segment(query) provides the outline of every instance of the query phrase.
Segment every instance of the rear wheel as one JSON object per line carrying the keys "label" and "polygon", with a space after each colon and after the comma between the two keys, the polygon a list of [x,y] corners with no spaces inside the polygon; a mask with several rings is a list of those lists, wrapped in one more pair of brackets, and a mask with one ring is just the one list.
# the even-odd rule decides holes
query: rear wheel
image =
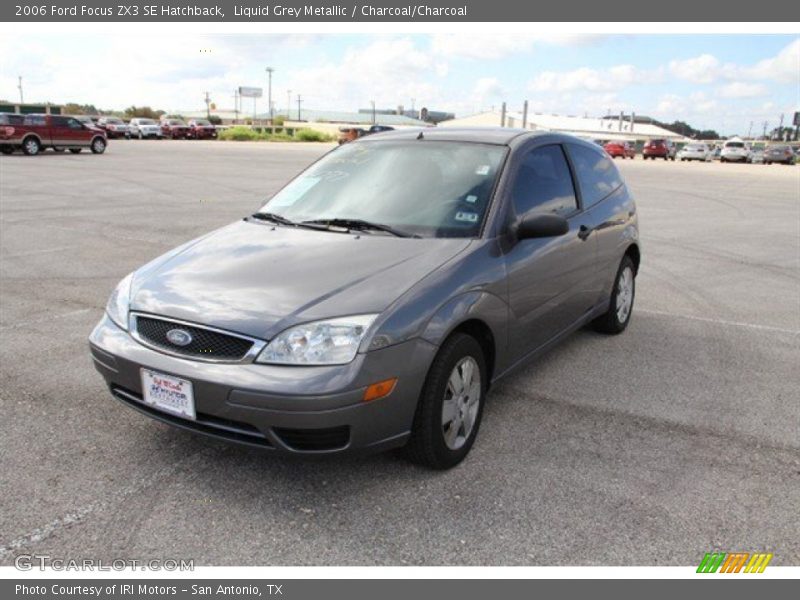
{"label": "rear wheel", "polygon": [[41,150],[41,145],[38,140],[34,137],[29,137],[22,141],[22,149],[23,153],[30,156],[39,154]]}
{"label": "rear wheel", "polygon": [[631,318],[635,294],[635,280],[636,270],[631,256],[625,255],[622,260],[615,279],[608,311],[593,321],[592,325],[596,331],[612,334],[619,334],[625,330]]}
{"label": "rear wheel", "polygon": [[474,338],[466,334],[456,333],[443,344],[435,358],[427,376],[415,414],[411,436],[403,452],[411,461],[436,469],[449,469],[462,461],[470,450],[477,435],[482,415],[487,382],[487,373],[482,348]]}

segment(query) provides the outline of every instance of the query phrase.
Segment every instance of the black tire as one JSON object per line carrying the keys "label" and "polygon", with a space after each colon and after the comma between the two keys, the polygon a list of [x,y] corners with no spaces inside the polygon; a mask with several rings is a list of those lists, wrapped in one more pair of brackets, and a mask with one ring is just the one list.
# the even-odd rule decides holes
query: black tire
{"label": "black tire", "polygon": [[106,140],[101,137],[97,137],[92,140],[90,147],[91,152],[95,154],[102,154],[106,149],[107,145]]}
{"label": "black tire", "polygon": [[[627,327],[630,321],[634,307],[635,295],[635,287],[636,269],[633,261],[629,255],[625,255],[622,260],[619,268],[615,277],[608,311],[593,321],[592,325],[595,330],[602,333],[613,334],[618,334],[623,332]],[[623,275],[628,268],[630,271],[632,288],[630,294],[630,306],[624,319],[620,319],[617,308],[617,298],[620,291],[620,281]]]}
{"label": "black tire", "polygon": [[53,148],[53,151],[57,153],[61,153],[65,152],[66,149],[64,148]]}
{"label": "black tire", "polygon": [[[410,461],[438,470],[450,469],[460,463],[470,451],[478,433],[485,401],[487,386],[487,372],[482,348],[474,338],[462,333],[456,333],[447,339],[435,357],[427,376],[420,396],[413,423],[411,437],[402,452]],[[477,410],[470,433],[464,440],[462,445],[456,449],[452,449],[446,444],[442,412],[449,379],[459,363],[470,356],[478,366],[480,377],[480,394]]]}
{"label": "black tire", "polygon": [[78,154],[81,153],[82,149],[80,148],[70,148],[69,151],[74,154]]}
{"label": "black tire", "polygon": [[22,152],[26,155],[31,156],[36,155],[40,153],[42,148],[40,142],[34,137],[30,137],[23,140],[22,145]]}
{"label": "black tire", "polygon": [[9,155],[13,153],[14,152],[14,148],[9,146],[3,146],[1,147],[0,148],[0,153],[7,155]]}

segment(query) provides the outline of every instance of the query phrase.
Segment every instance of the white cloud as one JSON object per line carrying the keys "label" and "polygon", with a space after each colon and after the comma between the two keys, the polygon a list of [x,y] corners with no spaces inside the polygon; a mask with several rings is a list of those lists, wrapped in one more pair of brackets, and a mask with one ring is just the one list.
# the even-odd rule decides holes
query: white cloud
{"label": "white cloud", "polygon": [[667,94],[663,96],[656,106],[654,115],[664,117],[670,120],[677,119],[684,119],[688,115],[705,115],[713,113],[719,110],[719,102],[714,98],[708,96],[705,92],[699,91],[686,96],[681,96],[674,94]]}
{"label": "white cloud", "polygon": [[496,78],[490,77],[478,79],[473,87],[472,94],[475,99],[482,103],[497,99],[502,99],[506,93],[504,88]]}
{"label": "white cloud", "polygon": [[775,56],[762,60],[750,67],[727,67],[729,78],[740,77],[757,80],[769,80],[781,83],[800,83],[800,38],[788,45]]}
{"label": "white cloud", "polygon": [[592,44],[602,40],[606,36],[590,34],[487,34],[436,34],[431,37],[431,50],[435,55],[445,58],[461,58],[481,60],[493,60],[516,54],[528,53],[533,52],[537,44],[542,44],[560,46],[582,46]]}
{"label": "white cloud", "polygon": [[719,93],[722,97],[735,99],[742,98],[752,98],[768,95],[768,90],[765,85],[758,83],[749,83],[736,81],[725,85],[719,89]]}
{"label": "white cloud", "polygon": [[632,65],[618,65],[607,69],[599,70],[586,67],[564,72],[546,71],[539,74],[529,85],[529,90],[536,92],[565,92],[582,90],[592,92],[606,92],[617,91],[630,85],[655,82],[661,79],[661,70],[648,71],[640,69]]}
{"label": "white cloud", "polygon": [[689,81],[698,84],[706,84],[714,82],[720,75],[720,61],[714,56],[710,54],[703,54],[696,57],[683,60],[674,60],[669,62],[668,68],[670,73],[677,78]]}
{"label": "white cloud", "polygon": [[434,83],[447,72],[447,65],[437,60],[429,53],[418,48],[410,38],[379,39],[363,47],[352,47],[347,50],[341,60],[292,72],[288,87],[302,92],[306,99],[305,106],[312,108],[325,108],[334,105],[349,107],[366,107],[372,99],[380,106],[394,107],[397,102],[409,104],[413,97],[417,107],[434,102],[439,98],[438,86]]}

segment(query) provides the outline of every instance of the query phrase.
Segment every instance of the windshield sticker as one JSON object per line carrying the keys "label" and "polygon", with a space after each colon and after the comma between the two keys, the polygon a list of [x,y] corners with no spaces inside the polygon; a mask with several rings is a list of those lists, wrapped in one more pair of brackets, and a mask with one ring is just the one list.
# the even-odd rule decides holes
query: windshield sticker
{"label": "windshield sticker", "polygon": [[474,223],[478,221],[478,214],[473,212],[459,211],[455,216],[455,220],[459,221],[466,222]]}
{"label": "windshield sticker", "polygon": [[466,202],[472,204],[476,203],[478,198],[476,195],[467,195],[465,199]]}
{"label": "windshield sticker", "polygon": [[268,204],[271,208],[292,206],[298,200],[320,182],[320,177],[309,176],[296,179],[275,196]]}
{"label": "windshield sticker", "polygon": [[480,165],[475,171],[477,175],[481,175],[484,176],[489,174],[490,170],[490,165]]}

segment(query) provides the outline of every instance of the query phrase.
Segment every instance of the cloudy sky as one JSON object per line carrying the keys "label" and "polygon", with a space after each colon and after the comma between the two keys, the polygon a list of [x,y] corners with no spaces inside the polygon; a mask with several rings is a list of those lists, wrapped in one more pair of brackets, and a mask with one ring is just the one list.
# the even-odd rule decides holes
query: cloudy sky
{"label": "cloudy sky", "polygon": [[[201,110],[205,90],[220,108],[233,108],[233,90],[239,85],[266,87],[265,66],[273,66],[273,99],[279,110],[287,104],[287,90],[302,94],[305,108],[351,110],[369,106],[372,99],[381,107],[412,106],[470,114],[507,101],[511,110],[518,110],[527,98],[533,111],[596,116],[625,109],[667,120],[682,119],[699,128],[715,128],[725,134],[746,134],[751,122],[758,131],[765,120],[775,127],[782,112],[788,122],[800,103],[800,37],[783,35],[717,35],[569,36],[444,34],[440,35],[188,35],[184,34],[143,36],[97,34],[32,36],[29,32],[23,36],[5,35],[0,39],[0,99],[18,99],[17,75],[23,75],[26,100],[89,103],[104,108],[121,109],[132,104],[174,110]],[[264,98],[258,111],[267,109]]]}

